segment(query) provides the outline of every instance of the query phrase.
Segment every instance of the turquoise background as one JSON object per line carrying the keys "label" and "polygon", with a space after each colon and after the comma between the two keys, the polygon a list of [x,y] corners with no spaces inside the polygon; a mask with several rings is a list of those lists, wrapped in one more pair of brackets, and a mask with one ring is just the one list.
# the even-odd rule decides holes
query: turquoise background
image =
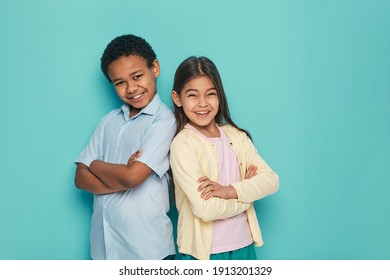
{"label": "turquoise background", "polygon": [[266,244],[256,252],[263,259],[390,259],[390,124],[390,1],[358,1],[346,0],[316,1],[292,0],[266,1],[212,1],[208,0],[186,1],[139,1],[121,0],[100,1],[0,0],[0,146],[2,150],[0,157],[1,186],[0,199],[0,259],[89,259],[89,229],[93,195],[74,188],[73,180],[75,168],[73,161],[87,143],[100,118],[121,103],[100,71],[99,64],[101,54],[108,42],[116,36],[131,33],[142,36],[153,46],[161,63],[162,73],[158,81],[159,91],[164,101],[169,104],[174,70],[183,59],[191,55],[209,56],[219,68],[228,97],[231,113],[237,124],[251,132],[260,153],[280,177],[280,192],[255,203]]}

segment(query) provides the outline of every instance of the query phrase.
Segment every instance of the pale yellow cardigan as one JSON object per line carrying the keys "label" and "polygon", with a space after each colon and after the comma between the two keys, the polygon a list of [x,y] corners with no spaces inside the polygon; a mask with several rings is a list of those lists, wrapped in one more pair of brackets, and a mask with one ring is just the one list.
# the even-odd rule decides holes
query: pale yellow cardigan
{"label": "pale yellow cardigan", "polygon": [[210,180],[217,181],[218,175],[217,152],[215,144],[208,141],[189,128],[185,128],[176,136],[171,144],[170,159],[175,187],[176,206],[178,210],[178,237],[177,241],[179,252],[191,255],[198,259],[209,259],[211,251],[213,220],[222,219],[231,217],[246,211],[249,225],[255,246],[259,246],[263,244],[262,236],[253,205],[253,202],[273,193],[278,190],[279,182],[278,176],[259,155],[256,149],[246,134],[229,125],[222,125],[223,129],[230,141],[230,145],[237,157],[239,163],[241,178],[245,178],[245,172],[250,164],[257,166],[257,175],[249,179],[230,184],[235,188],[239,198],[227,200],[215,197],[208,200],[201,199],[197,189],[200,184],[196,181],[203,176],[208,176]]}

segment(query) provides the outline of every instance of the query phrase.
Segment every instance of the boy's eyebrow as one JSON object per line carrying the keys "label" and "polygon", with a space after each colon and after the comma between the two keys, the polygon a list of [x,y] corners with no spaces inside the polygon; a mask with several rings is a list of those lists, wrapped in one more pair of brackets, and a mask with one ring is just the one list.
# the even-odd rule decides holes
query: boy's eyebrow
{"label": "boy's eyebrow", "polygon": [[129,75],[132,76],[133,76],[139,72],[142,72],[142,69],[137,69],[139,70],[134,71]]}
{"label": "boy's eyebrow", "polygon": [[[142,72],[142,69],[137,69],[139,70],[136,70],[129,74],[131,75],[128,76],[133,76],[140,72]],[[117,80],[122,80],[122,78],[115,78],[117,79],[113,79],[112,82],[119,81]]]}

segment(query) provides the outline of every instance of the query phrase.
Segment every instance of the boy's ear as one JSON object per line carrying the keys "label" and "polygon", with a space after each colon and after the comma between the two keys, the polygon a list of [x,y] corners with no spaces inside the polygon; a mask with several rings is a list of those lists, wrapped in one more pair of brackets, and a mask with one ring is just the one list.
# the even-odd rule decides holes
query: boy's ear
{"label": "boy's ear", "polygon": [[151,68],[154,74],[155,78],[157,78],[160,74],[160,65],[158,60],[156,59],[155,59],[152,64]]}
{"label": "boy's ear", "polygon": [[173,90],[172,93],[172,99],[176,106],[180,107],[182,106],[180,98],[180,96],[177,92]]}

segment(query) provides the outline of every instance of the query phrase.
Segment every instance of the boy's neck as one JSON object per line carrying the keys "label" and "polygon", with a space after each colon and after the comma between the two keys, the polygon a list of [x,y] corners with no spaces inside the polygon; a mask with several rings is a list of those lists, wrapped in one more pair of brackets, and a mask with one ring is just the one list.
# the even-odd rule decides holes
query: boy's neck
{"label": "boy's neck", "polygon": [[129,116],[130,118],[138,114],[143,108],[139,109],[129,106],[130,110]]}

